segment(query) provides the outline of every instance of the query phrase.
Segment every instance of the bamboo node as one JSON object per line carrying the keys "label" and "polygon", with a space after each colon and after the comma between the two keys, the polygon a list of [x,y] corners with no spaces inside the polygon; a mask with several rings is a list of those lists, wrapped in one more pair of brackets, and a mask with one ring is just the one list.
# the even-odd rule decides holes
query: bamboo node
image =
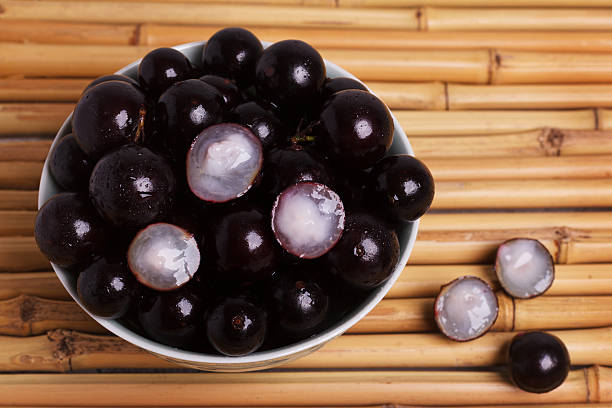
{"label": "bamboo node", "polygon": [[555,235],[559,236],[554,242],[558,249],[557,255],[556,256],[555,263],[560,264],[566,264],[568,260],[569,251],[573,240],[572,236],[574,235],[570,229],[566,227],[561,227],[555,231]]}
{"label": "bamboo node", "polygon": [[417,31],[428,31],[427,17],[426,8],[424,7],[418,7],[416,10],[415,15],[417,22]]}
{"label": "bamboo node", "polygon": [[561,156],[561,150],[565,136],[563,131],[557,128],[544,128],[541,133],[538,137],[538,141],[541,148],[546,156]]}
{"label": "bamboo node", "polygon": [[22,294],[17,298],[17,302],[19,309],[19,315],[22,323],[29,325],[35,316],[37,307],[36,306],[36,300],[32,297]]}
{"label": "bamboo node", "polygon": [[590,367],[584,368],[587,395],[586,402],[589,403],[597,403],[601,402],[600,387],[600,367],[597,365],[595,365]]}

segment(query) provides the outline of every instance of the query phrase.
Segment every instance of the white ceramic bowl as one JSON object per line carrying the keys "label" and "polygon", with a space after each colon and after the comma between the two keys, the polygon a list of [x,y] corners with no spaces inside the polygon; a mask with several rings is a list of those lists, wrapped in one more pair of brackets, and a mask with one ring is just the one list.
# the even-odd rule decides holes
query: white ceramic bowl
{"label": "white ceramic bowl", "polygon": [[[373,290],[360,305],[335,325],[312,337],[288,346],[254,353],[241,357],[230,357],[187,351],[161,344],[144,337],[132,331],[117,321],[92,316],[98,323],[117,336],[160,357],[184,366],[202,370],[232,372],[259,370],[273,367],[306,355],[316,350],[332,339],[342,334],[373,309],[385,295],[400,275],[409,257],[416,238],[419,221],[405,225],[399,232],[400,258],[390,279],[383,285]],[[49,173],[49,163],[46,159],[41,177],[38,201],[39,209],[51,196],[62,191]],[[393,117],[395,132],[390,154],[413,154],[412,148],[397,119]],[[53,269],[66,289],[77,303],[82,307],[77,295],[75,277],[64,269],[52,264]],[[173,47],[184,53],[194,65],[199,66],[204,42],[196,42]],[[325,61],[328,77],[355,77],[331,62]],[[116,72],[136,79],[139,60]],[[52,148],[62,136],[71,132],[71,113],[56,135]]]}

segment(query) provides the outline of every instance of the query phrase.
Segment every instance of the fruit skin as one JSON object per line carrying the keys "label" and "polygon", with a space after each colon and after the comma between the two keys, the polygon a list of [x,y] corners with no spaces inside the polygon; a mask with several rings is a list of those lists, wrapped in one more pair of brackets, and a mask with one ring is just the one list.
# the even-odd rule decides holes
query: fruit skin
{"label": "fruit skin", "polygon": [[318,142],[327,148],[331,156],[339,162],[336,166],[347,169],[361,169],[369,167],[384,157],[390,147],[393,140],[394,127],[392,118],[388,109],[382,101],[368,92],[359,90],[343,90],[332,95],[322,109],[319,117],[320,123],[312,130]]}
{"label": "fruit skin", "polygon": [[171,150],[175,151],[177,162],[182,163],[188,148],[199,133],[204,129],[221,121],[223,117],[224,103],[222,95],[212,86],[202,81],[195,79],[189,79],[175,84],[168,88],[160,97],[156,107],[159,135]]}
{"label": "fruit skin", "polygon": [[331,169],[327,164],[325,158],[321,156],[318,152],[308,147],[297,145],[293,145],[285,148],[276,148],[269,151],[264,160],[264,166],[262,183],[260,190],[273,199],[282,191],[291,185],[308,181],[316,182],[331,187],[335,186],[335,178]]}
{"label": "fruit skin", "polygon": [[345,223],[345,228],[341,238],[334,248],[326,255],[326,259],[333,273],[335,273],[342,279],[353,287],[363,290],[373,289],[387,281],[398,262],[400,253],[400,245],[395,231],[386,227],[384,223],[369,214],[361,213],[347,215]]}
{"label": "fruit skin", "polygon": [[193,286],[187,285],[177,290],[168,292],[157,292],[149,290],[143,290],[144,294],[142,301],[138,304],[138,319],[145,332],[156,341],[170,346],[192,348],[198,341],[201,334],[201,321],[204,310],[203,300],[198,296]]}
{"label": "fruit skin", "polygon": [[90,177],[89,190],[90,199],[98,212],[103,218],[119,228],[139,228],[165,217],[171,211],[175,193],[175,178],[171,168],[165,160],[148,149],[144,147],[133,145],[126,145],[108,154],[98,161]]}
{"label": "fruit skin", "polygon": [[368,188],[371,198],[373,208],[379,208],[382,213],[394,220],[407,222],[414,221],[423,215],[429,208],[434,198],[435,188],[433,177],[427,167],[419,160],[409,155],[395,155],[386,157],[375,165],[372,169]]}
{"label": "fruit skin", "polygon": [[241,204],[219,218],[210,236],[209,244],[212,257],[215,261],[217,267],[222,274],[221,279],[235,283],[251,282],[268,279],[277,267],[279,262],[279,251],[270,227],[270,217],[263,210]]}
{"label": "fruit skin", "polygon": [[255,102],[251,101],[237,106],[230,114],[231,121],[235,122],[247,127],[261,140],[264,150],[267,151],[283,143],[286,135],[286,131],[283,125],[274,112]]}
{"label": "fruit skin", "polygon": [[121,260],[110,260],[105,258],[101,258],[89,266],[80,273],[77,282],[77,290],[79,298],[89,312],[97,316],[105,318],[114,319],[121,317],[127,312],[131,304],[131,300],[136,293],[137,283],[127,267],[125,261]]}
{"label": "fruit skin", "polygon": [[190,62],[184,54],[172,48],[158,48],[148,53],[142,60],[138,68],[138,80],[142,87],[151,97],[155,98],[165,91],[169,87],[173,84],[194,77],[194,71]]}
{"label": "fruit skin", "polygon": [[99,77],[95,79],[87,85],[83,92],[84,93],[91,88],[101,83],[111,81],[113,80],[125,82],[137,87],[139,87],[139,82],[127,76],[118,74],[113,74],[111,75],[107,75]]}
{"label": "fruit skin", "polygon": [[73,134],[68,134],[60,139],[49,155],[49,169],[55,180],[63,189],[71,191],[79,191],[87,189],[90,175],[94,165],[93,161],[84,153],[78,144]]}
{"label": "fruit skin", "polygon": [[199,79],[215,88],[221,95],[224,101],[225,110],[229,111],[237,106],[241,101],[241,95],[239,90],[237,86],[232,82],[228,79],[220,76],[214,75],[205,75],[199,78]]}
{"label": "fruit skin", "polygon": [[211,309],[206,320],[206,327],[209,341],[218,352],[228,356],[241,356],[249,354],[257,350],[263,343],[265,339],[267,328],[266,324],[267,316],[266,312],[258,306],[242,296],[240,297],[229,297],[222,301]]}
{"label": "fruit skin", "polygon": [[85,153],[94,158],[98,158],[110,150],[130,142],[140,142],[144,134],[144,125],[147,112],[144,94],[134,86],[126,82],[118,81],[108,81],[95,86],[83,94],[76,105],[72,119],[72,128],[78,143]]}
{"label": "fruit skin", "polygon": [[256,89],[263,99],[274,103],[282,109],[304,112],[309,110],[319,96],[326,77],[326,69],[321,55],[312,47],[303,41],[295,40],[283,40],[275,43],[264,50],[257,64],[255,73],[256,77]]}
{"label": "fruit skin", "polygon": [[67,267],[89,262],[96,254],[102,254],[106,250],[110,237],[110,233],[108,228],[89,203],[86,195],[77,193],[60,193],[50,198],[39,210],[36,218],[34,232],[36,241],[42,253],[53,263],[63,267]]}
{"label": "fruit skin", "polygon": [[570,357],[567,349],[561,340],[557,337],[547,333],[536,331],[518,334],[513,338],[509,348],[508,359],[508,368],[512,381],[520,388],[531,393],[545,393],[551,391],[561,385],[567,377],[570,367]]}
{"label": "fruit skin", "polygon": [[263,49],[262,45],[258,38],[251,32],[242,28],[232,27],[220,30],[210,37],[203,49],[202,62],[205,72],[215,75],[226,77],[237,82],[238,86],[245,87],[252,83],[254,79],[255,67]]}
{"label": "fruit skin", "polygon": [[327,78],[324,83],[322,91],[322,100],[324,101],[331,97],[335,93],[344,90],[348,90],[350,89],[368,91],[368,89],[360,82],[354,79],[347,77],[338,77],[336,78]]}

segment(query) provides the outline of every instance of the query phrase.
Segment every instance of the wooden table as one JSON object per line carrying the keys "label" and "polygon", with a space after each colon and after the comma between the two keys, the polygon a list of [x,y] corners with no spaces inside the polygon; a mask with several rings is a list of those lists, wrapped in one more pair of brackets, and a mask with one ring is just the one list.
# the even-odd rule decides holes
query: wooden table
{"label": "wooden table", "polygon": [[[0,371],[0,406],[162,406],[433,405],[539,404],[543,406],[610,406],[612,397],[612,357],[612,130],[612,0],[235,0],[228,2],[209,0],[58,1],[0,0]],[[402,277],[378,307],[349,332],[315,353],[280,369],[260,373],[215,374],[186,371],[109,335],[71,301],[35,244],[32,234],[40,172],[52,138],[91,78],[107,74],[140,57],[153,48],[207,39],[216,29],[233,25],[246,26],[267,42],[298,37],[317,47],[324,56],[361,78],[393,109],[418,154],[430,167],[437,181],[433,209],[423,218],[417,244]],[[501,309],[494,331],[471,343],[453,343],[435,332],[430,309],[439,286],[463,274],[481,276],[500,289],[490,268],[496,246],[517,235],[536,238],[549,248],[558,264],[556,282],[545,296],[531,300],[513,300],[498,290]],[[515,330],[550,329],[566,342],[575,366],[564,386],[542,396],[523,392],[512,386],[503,372],[504,351]]]}

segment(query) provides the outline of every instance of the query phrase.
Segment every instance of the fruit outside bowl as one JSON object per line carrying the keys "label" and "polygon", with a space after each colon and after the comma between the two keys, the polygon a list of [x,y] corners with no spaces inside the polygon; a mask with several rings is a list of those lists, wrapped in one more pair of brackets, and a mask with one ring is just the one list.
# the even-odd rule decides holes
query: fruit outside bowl
{"label": "fruit outside bowl", "polygon": [[[187,351],[161,344],[140,335],[127,328],[119,321],[90,316],[102,326],[117,336],[164,359],[186,367],[209,371],[234,372],[260,370],[277,366],[304,356],[322,347],[325,343],[342,334],[372,310],[387,293],[400,275],[409,257],[416,239],[418,227],[418,221],[405,224],[397,231],[400,245],[400,258],[389,280],[372,291],[359,306],[346,315],[340,322],[305,340],[284,347],[261,351],[240,357],[231,357]],[[39,208],[54,194],[61,192],[61,188],[54,182],[49,170],[49,160],[46,159],[41,176],[38,201]],[[393,116],[394,126],[394,139],[389,154],[413,154],[410,144],[397,119]],[[64,268],[52,264],[53,269],[66,289],[77,303],[87,312],[79,300],[76,291],[76,277]],[[202,49],[205,42],[195,42],[172,47],[184,53],[194,65],[199,66]],[[325,61],[327,76],[331,78],[343,76],[357,79],[348,72],[329,61]],[[120,69],[117,73],[136,78],[140,60]],[[59,130],[54,140],[52,148],[61,137],[71,132],[71,113]],[[270,44],[264,42],[264,48]]]}

